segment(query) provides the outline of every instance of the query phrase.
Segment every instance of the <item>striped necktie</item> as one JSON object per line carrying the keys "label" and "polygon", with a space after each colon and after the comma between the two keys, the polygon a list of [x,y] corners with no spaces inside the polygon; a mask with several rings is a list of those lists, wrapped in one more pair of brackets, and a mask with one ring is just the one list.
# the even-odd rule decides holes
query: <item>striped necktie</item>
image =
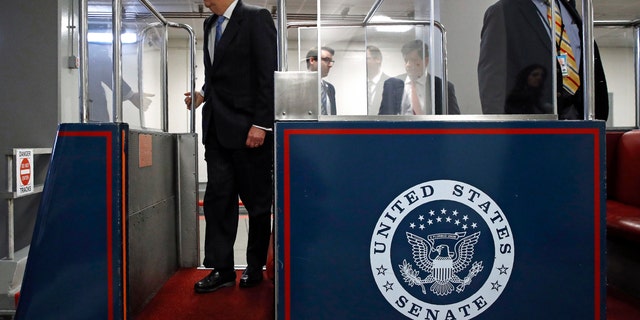
{"label": "striped necktie", "polygon": [[327,91],[328,89],[326,83],[322,80],[321,87],[321,114],[324,115],[328,115],[328,108],[329,110],[328,103],[328,96]]}
{"label": "striped necktie", "polygon": [[[566,57],[566,73],[563,72],[563,88],[568,92],[574,95],[580,85],[580,79],[576,62],[571,45],[570,45],[568,36],[565,32],[564,25],[560,12],[560,4],[556,2],[554,20],[555,18],[555,24],[554,28],[555,32],[555,40],[558,56],[562,55]],[[550,24],[552,23],[551,8],[550,4],[548,5],[547,16]]]}

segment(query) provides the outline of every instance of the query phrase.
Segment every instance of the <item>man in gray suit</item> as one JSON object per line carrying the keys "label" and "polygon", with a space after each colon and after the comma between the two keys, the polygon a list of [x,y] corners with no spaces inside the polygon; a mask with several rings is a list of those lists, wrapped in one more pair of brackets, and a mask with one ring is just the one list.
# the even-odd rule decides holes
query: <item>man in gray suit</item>
{"label": "man in gray suit", "polygon": [[[563,88],[563,73],[560,65],[552,66],[552,38],[547,15],[548,0],[500,0],[486,10],[481,35],[480,54],[478,68],[478,78],[483,114],[506,114],[505,105],[507,95],[514,89],[518,75],[523,70],[533,65],[542,65],[547,75],[556,75],[558,88],[552,88],[552,81],[546,81],[542,93],[542,104],[552,105],[553,95],[557,95],[559,119],[584,119],[583,85],[579,84],[577,90],[572,93]],[[573,0],[555,0],[560,10],[562,22],[556,21],[562,28],[563,41],[569,41],[582,78],[581,65],[581,22]],[[605,76],[597,46],[594,46],[595,110],[595,118],[606,120],[608,116],[608,93]],[[516,111],[511,105],[508,112],[523,113]],[[560,52],[558,42],[555,42],[557,51]]]}

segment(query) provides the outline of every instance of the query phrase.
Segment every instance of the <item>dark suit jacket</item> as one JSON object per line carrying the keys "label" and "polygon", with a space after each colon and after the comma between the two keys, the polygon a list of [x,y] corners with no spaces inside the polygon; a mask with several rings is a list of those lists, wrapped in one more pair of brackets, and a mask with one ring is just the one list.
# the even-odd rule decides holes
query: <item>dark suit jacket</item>
{"label": "dark suit jacket", "polygon": [[203,88],[205,100],[202,113],[203,120],[203,143],[214,133],[221,145],[227,148],[244,148],[248,132],[252,125],[271,128],[274,121],[274,72],[277,67],[276,29],[270,12],[263,8],[243,4],[241,0],[236,6],[222,36],[215,48],[213,65],[211,61],[208,46],[209,34],[218,17],[215,13],[204,21],[204,47],[205,81]]}
{"label": "dark suit jacket", "polygon": [[[406,79],[407,74],[387,79],[384,83],[382,95],[382,101],[380,106],[379,115],[398,115],[402,112],[401,108],[402,98],[404,94],[405,79]],[[460,114],[460,112],[455,94],[455,90],[453,84],[449,82],[448,85],[448,114]],[[435,77],[435,102],[436,114],[443,114],[442,105],[442,79],[438,77]]]}
{"label": "dark suit jacket", "polygon": [[[478,78],[483,114],[504,114],[506,97],[516,83],[517,74],[526,67],[533,64],[544,65],[548,75],[558,75],[559,92],[563,92],[561,75],[553,71],[556,67],[551,64],[552,46],[547,26],[542,21],[538,10],[531,0],[501,0],[488,8],[485,13],[481,36],[480,54],[478,68]],[[608,119],[608,91],[598,49],[594,45],[595,115],[597,119]],[[579,113],[579,119],[584,118],[582,85],[574,96],[566,99],[558,98],[558,112],[560,119],[569,106],[573,104]],[[551,78],[547,77],[542,99],[543,103],[552,103],[553,92],[551,88],[552,83]],[[565,5],[579,27],[581,22],[577,12],[572,4],[565,1]]]}
{"label": "dark suit jacket", "polygon": [[337,110],[336,103],[335,92],[336,94],[335,88],[332,84],[326,81],[325,82],[327,85],[327,96],[332,107],[331,108],[331,115],[336,115]]}

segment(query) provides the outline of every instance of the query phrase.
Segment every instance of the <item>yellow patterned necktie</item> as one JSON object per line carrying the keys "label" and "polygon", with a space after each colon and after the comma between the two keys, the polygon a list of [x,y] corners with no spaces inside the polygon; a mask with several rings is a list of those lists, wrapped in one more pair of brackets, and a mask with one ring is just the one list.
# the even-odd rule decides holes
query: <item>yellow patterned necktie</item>
{"label": "yellow patterned necktie", "polygon": [[[557,52],[559,58],[562,56],[566,57],[566,61],[564,64],[566,67],[566,73],[563,72],[563,88],[568,92],[574,95],[580,85],[580,80],[579,73],[574,55],[568,37],[564,31],[564,26],[560,12],[560,5],[558,2],[555,8],[555,24],[554,28],[555,32]],[[547,16],[550,24],[552,23],[551,8],[550,4],[548,4]]]}

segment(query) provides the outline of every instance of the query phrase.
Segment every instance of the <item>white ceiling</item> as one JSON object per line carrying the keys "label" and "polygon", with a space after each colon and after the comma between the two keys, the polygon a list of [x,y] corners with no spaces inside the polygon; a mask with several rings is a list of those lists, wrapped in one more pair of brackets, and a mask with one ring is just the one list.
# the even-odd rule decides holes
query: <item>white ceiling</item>
{"label": "white ceiling", "polygon": [[[203,0],[146,0],[153,5],[156,10],[164,15],[168,20],[188,24],[192,26],[198,35],[201,31],[202,18],[209,15],[210,11],[202,6]],[[637,25],[640,20],[640,0],[593,0],[593,11],[594,21],[635,21]],[[329,20],[354,21],[362,21],[375,4],[376,0],[321,0],[321,9],[324,19]],[[411,19],[416,6],[426,6],[427,0],[388,0],[383,2],[375,13],[398,19]],[[632,46],[634,42],[632,33],[629,28],[594,28],[594,35],[601,46]],[[287,22],[315,19],[317,0],[283,0],[286,4]],[[271,9],[275,13],[279,0],[242,0],[246,3],[257,5]],[[146,10],[138,9],[139,4],[138,0],[121,0],[127,12],[145,12]],[[107,8],[111,7],[111,0],[89,0],[90,5],[103,5]],[[582,1],[576,0],[580,7]]]}
{"label": "white ceiling", "polygon": [[[640,19],[640,1],[634,0],[593,0],[594,20],[635,20]],[[340,15],[344,13],[356,16],[364,16],[369,12],[376,1],[372,0],[321,0],[323,14]],[[393,17],[405,17],[413,11],[417,3],[425,3],[425,0],[384,0],[377,13]],[[182,12],[197,13],[202,0],[148,0],[159,12]],[[316,13],[316,0],[285,0],[288,15],[311,15]],[[276,7],[279,1],[275,0],[244,0],[245,3],[259,5],[268,8]],[[103,2],[110,3],[110,0],[100,0],[92,2]],[[205,14],[208,9],[204,8]],[[577,0],[579,4],[583,1]]]}

